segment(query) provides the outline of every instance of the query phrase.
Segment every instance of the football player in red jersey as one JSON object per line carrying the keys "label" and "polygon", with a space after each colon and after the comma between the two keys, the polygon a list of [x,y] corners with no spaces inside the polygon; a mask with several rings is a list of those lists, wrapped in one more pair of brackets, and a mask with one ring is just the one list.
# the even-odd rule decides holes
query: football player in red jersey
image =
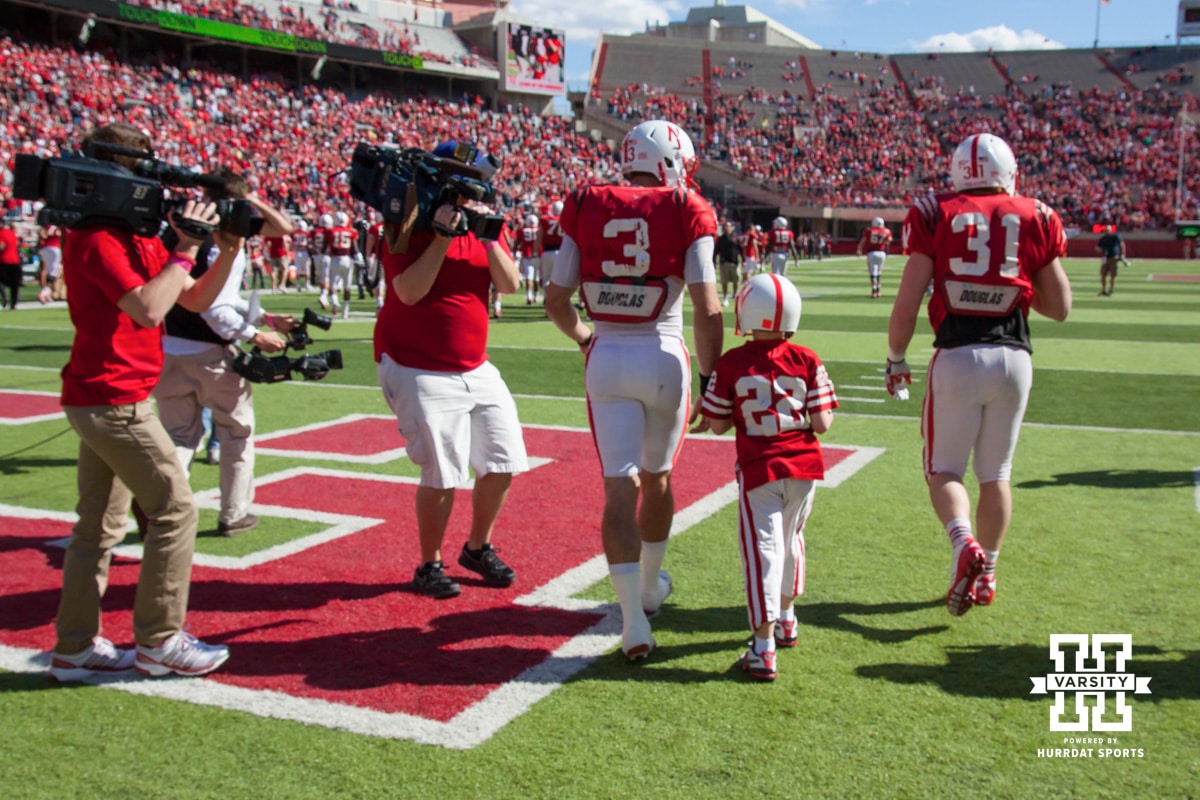
{"label": "football player in red jersey", "polygon": [[377,216],[374,211],[369,211],[369,224],[365,243],[367,276],[366,281],[375,298],[377,315],[383,304],[386,291],[386,281],[381,280],[381,257],[383,252],[384,242],[382,218]]}
{"label": "football player in red jersey", "polygon": [[332,215],[328,213],[319,215],[317,226],[311,233],[309,251],[312,259],[316,282],[320,289],[318,301],[323,309],[330,310],[329,287],[329,272],[330,260],[329,251],[330,231],[334,224]]}
{"label": "football player in red jersey", "polygon": [[522,227],[518,230],[518,244],[520,255],[521,273],[525,282],[526,300],[527,305],[542,301],[541,295],[542,287],[540,275],[541,254],[540,231],[540,224],[538,218],[535,214],[528,214],[524,218]]}
{"label": "football player in red jersey", "polygon": [[266,254],[270,268],[272,293],[286,292],[288,257],[287,236],[275,236],[265,238]]}
{"label": "football player in red jersey", "polygon": [[309,223],[304,220],[299,220],[296,225],[296,229],[291,236],[294,253],[295,283],[298,292],[305,292],[311,285],[311,276],[312,258],[309,251],[311,236]]}
{"label": "football player in red jersey", "polygon": [[739,238],[742,260],[743,280],[747,280],[757,272],[761,255],[761,246],[759,234],[759,226],[752,226],[748,225]]}
{"label": "football player in red jersey", "polygon": [[[515,402],[498,370],[487,359],[489,284],[505,294],[517,290],[520,276],[503,236],[497,241],[483,241],[469,231],[455,235],[465,223],[457,207],[446,202],[435,210],[432,230],[413,229],[406,237],[390,223],[385,227],[384,274],[390,290],[374,329],[375,355],[382,392],[397,418],[411,460],[422,469],[415,500],[421,562],[414,575],[413,588],[427,596],[443,599],[459,595],[461,586],[444,573],[442,545],[455,500],[455,489],[475,474],[469,535],[458,558],[459,566],[479,574],[488,586],[505,587],[514,583],[517,573],[501,560],[490,544],[495,523],[504,504],[513,475],[529,469]],[[449,160],[475,148],[445,141],[432,154]],[[493,209],[474,203],[476,212],[491,214]]]}
{"label": "football player in red jersey", "polygon": [[38,236],[39,246],[39,259],[41,266],[41,289],[38,296],[40,302],[44,304],[52,300],[65,300],[65,289],[62,278],[62,231],[58,226],[50,225],[40,228]]}
{"label": "football player in red jersey", "polygon": [[795,285],[778,275],[764,274],[751,278],[738,295],[735,308],[740,333],[753,336],[752,341],[726,352],[718,361],[700,409],[717,435],[735,427],[739,492],[739,537],[750,623],[756,639],[739,664],[754,679],[773,680],[776,676],[775,646],[794,647],[798,641],[794,599],[803,592],[805,575],[804,527],[812,507],[816,480],[824,479],[824,464],[817,436],[829,430],[838,404],[834,388],[816,352],[788,341],[799,326],[802,302]]}
{"label": "football player in red jersey", "polygon": [[[585,373],[589,416],[602,468],[606,498],[602,524],[603,546],[623,617],[622,650],[630,660],[647,657],[656,645],[647,616],[656,613],[671,590],[670,576],[662,570],[674,509],[670,477],[686,428],[691,380],[688,354],[683,338],[683,294],[685,286],[695,307],[693,330],[702,388],[720,354],[723,334],[722,308],[716,291],[713,255],[716,220],[712,209],[690,182],[698,163],[691,140],[679,126],[665,121],[646,121],[632,128],[621,145],[622,171],[632,185],[589,185],[578,188],[565,199],[561,220],[564,237],[547,290],[546,309],[554,323],[587,353]],[[581,320],[570,298],[579,287],[595,328],[594,334]]]}
{"label": "football player in red jersey", "polygon": [[543,289],[548,286],[554,262],[561,247],[563,236],[560,220],[563,207],[562,201],[556,201],[548,207],[539,220],[540,227],[539,242],[541,251],[540,270],[540,278]]}
{"label": "football player in red jersey", "polygon": [[881,274],[888,250],[892,241],[892,234],[886,227],[882,217],[875,217],[869,227],[864,230],[857,247],[857,254],[861,256],[865,248],[867,255],[867,262],[871,288],[871,298],[877,298],[881,297]]}
{"label": "football player in red jersey", "polygon": [[795,235],[790,229],[786,218],[779,216],[773,222],[773,228],[769,235],[769,247],[771,255],[773,274],[786,276],[789,260],[798,254],[795,244]]}
{"label": "football player in red jersey", "polygon": [[328,284],[331,288],[332,304],[335,309],[342,307],[342,318],[349,319],[351,288],[353,284],[353,254],[357,249],[358,233],[351,224],[349,215],[343,211],[338,211],[334,216],[335,225],[329,230],[328,251],[330,260]]}
{"label": "football player in red jersey", "polygon": [[[963,615],[974,605],[990,605],[995,595],[995,563],[1012,514],[1010,479],[1013,455],[1032,382],[1031,346],[1027,317],[1030,309],[1060,322],[1071,310],[1071,288],[1060,261],[1067,248],[1060,216],[1040,201],[1015,195],[1017,164],[1005,141],[991,134],[976,134],[961,143],[953,155],[949,173],[956,192],[920,199],[907,214],[903,230],[904,247],[910,252],[890,318],[886,375],[889,394],[904,399],[911,377],[905,354],[913,335],[923,296],[932,278],[934,292],[927,305],[936,347],[928,368],[922,423],[924,470],[932,504],[954,546],[947,608],[953,616]],[[970,456],[980,487],[974,530],[971,524],[971,499],[962,482]]]}

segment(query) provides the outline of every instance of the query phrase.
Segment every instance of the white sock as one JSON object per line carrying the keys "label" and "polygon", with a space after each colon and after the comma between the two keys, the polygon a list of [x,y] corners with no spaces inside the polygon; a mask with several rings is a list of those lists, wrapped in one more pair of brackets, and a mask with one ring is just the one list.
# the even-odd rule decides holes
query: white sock
{"label": "white sock", "polygon": [[664,540],[660,542],[642,542],[641,549],[641,595],[650,595],[650,599],[657,600],[659,573],[665,558],[669,540]]}
{"label": "white sock", "polygon": [[984,571],[984,574],[989,576],[994,575],[999,554],[999,550],[985,550],[986,560]]}
{"label": "white sock", "polygon": [[630,626],[638,617],[645,618],[640,599],[639,583],[640,579],[640,564],[636,562],[609,564],[610,579],[618,598],[622,612],[624,628],[628,630]]}
{"label": "white sock", "polygon": [[973,538],[971,525],[968,519],[955,518],[946,523],[945,528],[947,534],[953,547],[957,549],[964,546]]}
{"label": "white sock", "polygon": [[761,655],[767,652],[774,652],[776,648],[774,638],[765,639],[755,636],[753,648],[756,654]]}
{"label": "white sock", "polygon": [[786,622],[791,622],[796,620],[796,615],[794,606],[781,610],[779,617],[779,621]]}

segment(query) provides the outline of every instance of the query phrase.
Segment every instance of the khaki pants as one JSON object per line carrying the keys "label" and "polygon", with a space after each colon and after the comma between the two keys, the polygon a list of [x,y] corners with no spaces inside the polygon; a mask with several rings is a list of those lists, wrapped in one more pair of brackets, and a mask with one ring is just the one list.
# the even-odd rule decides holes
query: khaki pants
{"label": "khaki pants", "polygon": [[64,559],[62,595],[58,612],[56,652],[69,656],[84,650],[101,631],[101,600],[106,590],[112,548],[124,540],[131,495],[135,496],[148,519],[142,563],[134,602],[133,629],[137,644],[155,647],[183,628],[189,594],[191,565],[199,515],[188,481],[175,455],[175,449],[148,400],[135,404],[89,407],[64,407],[67,419],[81,439],[78,465],[79,517]]}
{"label": "khaki pants", "polygon": [[166,355],[162,374],[154,392],[163,426],[176,447],[179,461],[188,474],[203,437],[202,410],[206,406],[213,411],[213,423],[221,451],[219,474],[221,498],[219,523],[231,524],[245,517],[254,498],[254,472],[255,456],[253,442],[255,418],[250,384],[232,369],[232,360],[237,350],[236,346],[215,346],[203,352],[190,355]]}

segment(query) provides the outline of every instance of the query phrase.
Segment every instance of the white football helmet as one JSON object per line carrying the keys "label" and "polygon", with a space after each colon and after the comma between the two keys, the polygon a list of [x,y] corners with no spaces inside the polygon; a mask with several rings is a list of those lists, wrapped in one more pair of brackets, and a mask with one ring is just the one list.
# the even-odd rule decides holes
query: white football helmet
{"label": "white football helmet", "polygon": [[757,233],[762,233],[762,229],[761,225],[756,224],[755,226],[754,224],[754,231]]}
{"label": "white football helmet", "polygon": [[662,120],[642,122],[628,132],[623,141],[621,151],[621,172],[627,177],[632,173],[647,173],[657,176],[667,186],[687,185],[699,165],[692,142],[686,132],[676,124]]}
{"label": "white football helmet", "polygon": [[350,219],[348,214],[342,210],[335,213],[335,219],[337,227],[344,227],[349,225]]}
{"label": "white football helmet", "polygon": [[537,227],[539,223],[538,217],[534,214],[530,214],[525,217],[525,225],[528,227]]}
{"label": "white football helmet", "polygon": [[551,214],[556,216],[561,214],[563,209],[563,201],[556,201],[551,205],[550,212]]}
{"label": "white football helmet", "polygon": [[333,219],[331,215],[327,213],[320,215],[318,221],[319,227],[327,229],[333,227]]}
{"label": "white football helmet", "polygon": [[778,275],[767,273],[759,273],[747,280],[737,297],[735,308],[739,335],[747,335],[755,330],[792,333],[797,330],[801,316],[802,301],[799,292],[791,282]]}
{"label": "white football helmet", "polygon": [[871,226],[875,228],[884,228],[884,222],[883,218],[879,217],[875,217],[872,221]]}
{"label": "white football helmet", "polygon": [[955,191],[992,187],[1002,188],[1010,195],[1014,195],[1016,190],[1017,164],[1012,151],[1004,140],[992,134],[985,133],[972,135],[958,145],[952,157],[949,174]]}
{"label": "white football helmet", "polygon": [[309,223],[305,220],[302,219],[297,222],[297,228],[301,231],[309,231]]}
{"label": "white football helmet", "polygon": [[784,230],[788,228],[788,223],[787,219],[782,216],[778,216],[773,221],[773,228],[777,230]]}

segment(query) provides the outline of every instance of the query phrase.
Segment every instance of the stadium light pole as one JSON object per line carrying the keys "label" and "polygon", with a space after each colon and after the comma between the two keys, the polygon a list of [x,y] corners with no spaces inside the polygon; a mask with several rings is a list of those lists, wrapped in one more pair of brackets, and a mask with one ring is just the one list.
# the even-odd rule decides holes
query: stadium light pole
{"label": "stadium light pole", "polygon": [[1096,14],[1095,33],[1093,45],[1093,49],[1098,49],[1098,45],[1100,29],[1101,8],[1104,3],[1104,0],[1097,0]]}

